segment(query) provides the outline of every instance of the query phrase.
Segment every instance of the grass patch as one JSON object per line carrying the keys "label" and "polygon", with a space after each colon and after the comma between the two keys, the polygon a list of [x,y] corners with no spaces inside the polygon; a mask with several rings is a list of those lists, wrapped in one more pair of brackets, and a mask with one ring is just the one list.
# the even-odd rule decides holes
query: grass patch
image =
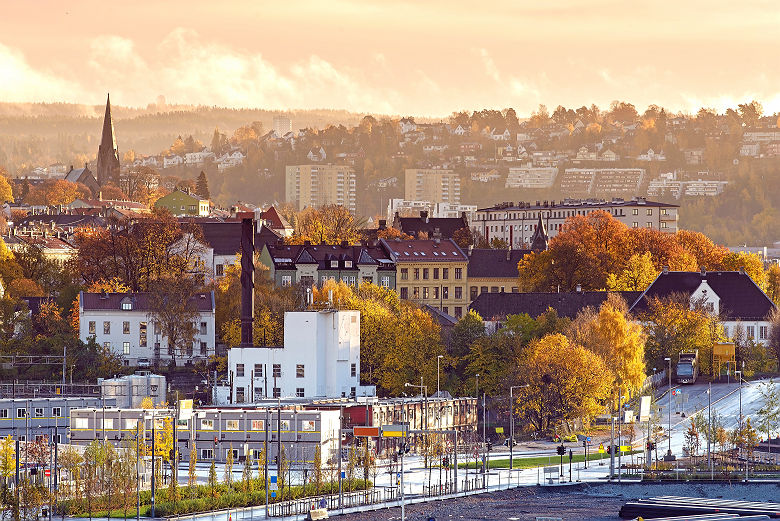
{"label": "grass patch", "polygon": [[[541,467],[551,465],[560,465],[560,456],[556,454],[548,456],[524,457],[525,458],[515,457],[513,463],[513,468],[518,469],[525,469]],[[509,468],[509,458],[491,459],[489,463],[489,469],[505,469]],[[601,454],[597,453],[588,455],[588,461],[598,461],[603,459],[604,462],[608,462],[610,458],[609,454]],[[457,467],[472,469],[481,468],[481,463],[475,464],[473,461],[468,463],[460,463]],[[585,461],[585,454],[574,454],[572,461],[574,463],[581,463]],[[643,451],[636,450],[631,452],[624,452],[622,456],[626,457],[632,454],[641,454]],[[564,464],[569,464],[568,454],[563,457]]]}

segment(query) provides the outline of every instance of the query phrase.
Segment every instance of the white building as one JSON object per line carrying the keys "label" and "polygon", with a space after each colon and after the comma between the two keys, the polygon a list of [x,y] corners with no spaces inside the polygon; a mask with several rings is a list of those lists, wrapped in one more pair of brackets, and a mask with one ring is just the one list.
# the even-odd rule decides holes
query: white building
{"label": "white building", "polygon": [[215,155],[207,149],[197,152],[186,153],[184,157],[184,163],[188,165],[201,165],[205,163],[208,158],[214,159]]}
{"label": "white building", "polygon": [[278,115],[273,117],[273,129],[276,135],[280,137],[284,136],[292,131],[292,122],[290,118],[282,115]]}
{"label": "white building", "polygon": [[232,348],[228,350],[228,368],[231,385],[231,403],[257,402],[265,398],[295,397],[310,398],[333,398],[362,395],[375,395],[374,386],[360,386],[360,312],[351,310],[347,311],[326,310],[320,311],[286,312],[284,318],[284,347],[270,347]]}
{"label": "white building", "polygon": [[135,374],[100,380],[101,394],[103,398],[116,400],[115,406],[121,409],[126,408],[139,408],[144,398],[150,398],[156,408],[167,402],[167,393],[166,376],[156,375],[148,371],[137,371]]}
{"label": "white building", "polygon": [[89,293],[81,291],[79,298],[79,338],[85,342],[93,339],[99,344],[111,350],[121,358],[126,366],[147,367],[156,362],[169,362],[174,355],[179,366],[198,360],[207,360],[215,351],[215,301],[213,292],[196,293],[190,300],[191,307],[198,312],[194,321],[195,333],[193,343],[182,353],[176,353],[170,348],[162,327],[155,320],[151,308],[151,295],[147,293]]}
{"label": "white building", "polygon": [[469,222],[470,222],[475,218],[477,207],[477,205],[469,205],[449,203],[437,203],[431,217],[436,218],[459,218],[465,213]]}
{"label": "white building", "polygon": [[170,155],[163,158],[163,168],[169,168],[177,166],[184,164],[184,158],[178,155]]}
{"label": "white building", "polygon": [[409,200],[398,198],[393,198],[388,200],[387,211],[387,217],[388,221],[392,221],[397,212],[400,216],[415,216],[419,215],[421,211],[425,211],[432,215],[435,204],[430,201],[421,201]]}
{"label": "white building", "polygon": [[552,187],[559,171],[557,167],[523,167],[521,168],[510,168],[505,185],[506,188],[548,188]]}

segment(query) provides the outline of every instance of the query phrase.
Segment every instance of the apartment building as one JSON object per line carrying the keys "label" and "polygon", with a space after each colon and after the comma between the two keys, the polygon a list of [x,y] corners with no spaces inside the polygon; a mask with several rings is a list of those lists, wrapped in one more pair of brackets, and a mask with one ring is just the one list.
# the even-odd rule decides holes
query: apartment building
{"label": "apartment building", "polygon": [[645,170],[638,168],[567,168],[561,176],[561,192],[571,196],[586,196],[594,194],[605,196],[613,196],[636,195],[645,177]]}
{"label": "apartment building", "polygon": [[447,203],[460,204],[460,175],[451,170],[443,169],[405,169],[405,199],[415,201],[430,201],[434,203]]}
{"label": "apartment building", "polygon": [[558,174],[558,167],[520,167],[518,168],[510,168],[505,184],[505,188],[548,188],[552,187]]}
{"label": "apartment building", "polygon": [[677,231],[678,205],[650,201],[644,198],[635,198],[628,200],[616,198],[610,201],[594,199],[566,199],[562,201],[538,201],[534,204],[524,202],[512,203],[501,203],[491,207],[478,209],[475,220],[471,222],[472,229],[488,240],[498,238],[506,241],[514,248],[525,248],[529,247],[540,217],[550,238],[555,236],[568,218],[579,215],[587,215],[598,210],[605,211],[626,225],[633,228],[642,227],[653,228],[672,233]]}
{"label": "apartment building", "polygon": [[356,209],[356,176],[353,168],[348,166],[327,164],[329,165],[295,165],[286,167],[285,184],[285,196],[287,202],[295,204],[298,210],[310,207],[317,207],[334,204],[342,206],[354,213]]}
{"label": "apartment building", "polygon": [[196,313],[193,323],[195,334],[193,343],[187,347],[183,353],[174,351],[173,347],[168,345],[168,340],[161,326],[153,317],[150,293],[90,293],[81,291],[79,295],[79,338],[85,342],[92,338],[99,344],[111,350],[121,358],[126,366],[148,366],[157,362],[175,360],[179,366],[197,360],[207,360],[215,351],[215,301],[213,292],[196,293],[191,299],[190,306]]}
{"label": "apartment building", "polygon": [[52,440],[56,439],[57,443],[65,443],[68,437],[70,410],[87,407],[97,408],[103,406],[116,407],[116,398],[103,399],[99,397],[58,396],[22,398],[0,398],[0,438],[12,437],[21,441],[31,441],[45,436]]}
{"label": "apartment building", "polygon": [[427,240],[390,241],[381,239],[380,243],[396,266],[396,287],[401,299],[413,300],[422,304],[427,304],[457,318],[462,317],[468,305],[467,280],[468,257],[452,239],[431,239]]}

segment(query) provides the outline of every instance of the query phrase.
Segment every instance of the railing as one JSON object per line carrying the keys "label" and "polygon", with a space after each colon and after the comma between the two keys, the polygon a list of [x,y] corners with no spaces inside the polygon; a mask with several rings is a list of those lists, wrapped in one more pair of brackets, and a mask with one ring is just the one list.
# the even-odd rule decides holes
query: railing
{"label": "railing", "polygon": [[342,493],[340,499],[339,494],[316,496],[293,500],[274,503],[268,505],[268,517],[279,517],[305,514],[313,508],[324,508],[330,511],[346,508],[350,508],[387,502],[399,499],[399,490],[394,487],[376,488],[368,490]]}

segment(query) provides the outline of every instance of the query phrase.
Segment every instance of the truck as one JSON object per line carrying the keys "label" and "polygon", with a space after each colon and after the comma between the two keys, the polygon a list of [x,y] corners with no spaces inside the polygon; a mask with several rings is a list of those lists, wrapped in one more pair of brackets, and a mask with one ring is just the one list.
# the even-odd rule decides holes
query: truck
{"label": "truck", "polygon": [[676,381],[680,384],[694,384],[698,375],[698,350],[690,352],[684,352],[680,353],[676,371]]}

